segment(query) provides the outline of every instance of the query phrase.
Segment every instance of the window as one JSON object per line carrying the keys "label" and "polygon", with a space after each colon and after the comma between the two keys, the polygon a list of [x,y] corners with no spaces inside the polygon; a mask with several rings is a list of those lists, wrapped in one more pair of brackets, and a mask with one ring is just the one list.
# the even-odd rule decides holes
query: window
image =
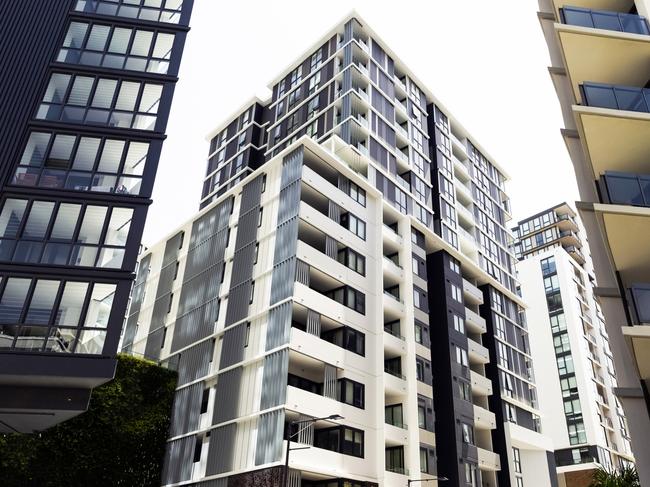
{"label": "window", "polygon": [[348,286],[343,286],[325,293],[326,296],[362,314],[365,314],[365,295],[355,289]]}
{"label": "window", "polygon": [[[94,125],[145,130],[155,130],[158,109],[163,87],[159,84],[100,78],[88,76],[53,73],[51,77],[43,99],[35,118],[40,119]],[[90,92],[95,92],[91,100]]]}
{"label": "window", "polygon": [[364,207],[366,206],[366,191],[351,181],[348,181],[348,195],[354,200]]}
{"label": "window", "polygon": [[425,342],[425,337],[428,332],[428,327],[424,324],[417,320],[416,319],[414,324],[415,334],[415,339],[416,343],[424,344]]}
{"label": "window", "polygon": [[167,23],[178,24],[180,20],[183,0],[164,0],[164,6],[162,0],[147,1],[143,2],[136,0],[95,0],[93,1],[77,1],[75,8],[76,11],[130,18]]}
{"label": "window", "polygon": [[364,409],[365,397],[365,386],[362,384],[346,378],[338,379],[337,400],[339,401],[353,406],[359,408]]}
{"label": "window", "polygon": [[365,276],[365,257],[355,251],[351,249],[346,247],[338,251],[337,258],[338,262],[339,262],[358,273]]}
{"label": "window", "polygon": [[466,484],[470,485],[473,487],[479,487],[480,485],[478,477],[478,470],[477,466],[469,463],[465,463],[465,480]]}
{"label": "window", "polygon": [[211,389],[207,388],[203,390],[201,404],[200,410],[200,414],[203,414],[207,412],[208,408],[210,390]]}
{"label": "window", "polygon": [[128,208],[36,201],[6,199],[0,214],[0,259],[22,262],[92,267],[121,268],[134,209]]}
{"label": "window", "polygon": [[458,383],[460,395],[461,398],[465,400],[470,402],[472,401],[472,397],[470,384],[464,381],[460,380],[459,379]]}
{"label": "window", "polygon": [[401,428],[405,428],[403,421],[403,409],[402,404],[396,404],[392,405],[385,405],[385,423],[391,425],[396,426]]}
{"label": "window", "polygon": [[159,74],[167,74],[174,40],[174,34],[145,30],[116,27],[75,21],[71,23],[65,36],[62,49],[58,53],[57,62],[95,66],[110,68],[148,72]]}
{"label": "window", "polygon": [[255,283],[255,281],[252,281],[251,284],[251,288],[249,304],[252,304],[254,299]]}
{"label": "window", "polygon": [[[13,349],[24,351],[43,351],[57,353],[102,354],[116,284],[111,284],[70,281],[9,277],[4,280],[0,301],[0,322],[4,323],[0,328],[0,349],[6,350]],[[56,305],[56,298],[60,294],[60,301]],[[82,313],[86,306],[85,317]]]}
{"label": "window", "polygon": [[258,228],[261,227],[263,220],[263,208],[261,208],[259,209],[258,220],[258,225],[257,223]]}
{"label": "window", "polygon": [[341,214],[340,219],[340,224],[359,237],[365,241],[366,235],[366,226],[365,222],[361,220],[350,212]]}
{"label": "window", "polygon": [[449,261],[449,266],[451,270],[457,274],[461,274],[460,264],[458,260],[450,256]]}
{"label": "window", "polygon": [[557,363],[558,371],[560,375],[564,375],[575,372],[574,371],[573,361],[571,355],[561,356],[556,358]]}
{"label": "window", "polygon": [[318,72],[309,79],[308,91],[309,95],[315,93],[317,89],[320,82],[321,76],[320,72]]}
{"label": "window", "polygon": [[463,443],[474,445],[474,430],[472,426],[468,424],[464,423],[461,422],[461,426],[462,440]]}
{"label": "window", "polygon": [[419,428],[426,429],[427,426],[426,421],[426,409],[424,405],[418,405],[418,424]]}
{"label": "window", "polygon": [[464,334],[465,332],[465,327],[463,318],[455,314],[453,314],[453,321],[454,329],[459,332]]}
{"label": "window", "polygon": [[428,461],[428,450],[425,448],[420,447],[420,471],[426,474],[429,470]]}
{"label": "window", "polygon": [[418,357],[416,357],[416,377],[418,381],[423,382],[424,382],[424,371],[425,365],[423,360]]}
{"label": "window", "polygon": [[514,468],[516,473],[522,473],[521,464],[520,451],[517,447],[513,447],[513,458]]}
{"label": "window", "polygon": [[397,446],[395,447],[385,447],[385,466],[387,471],[404,474],[406,473],[406,470],[404,460],[404,446]]}
{"label": "window", "polygon": [[454,300],[462,304],[463,302],[462,297],[462,293],[459,287],[454,284],[450,283],[451,295]]}
{"label": "window", "polygon": [[583,443],[586,443],[587,439],[583,421],[579,421],[574,424],[568,424],[569,439],[571,445]]}
{"label": "window", "polygon": [[363,431],[342,426],[338,427],[314,430],[314,446],[348,455],[359,457],[364,457],[364,433]]}
{"label": "window", "polygon": [[331,330],[326,331],[321,334],[321,338],[326,341],[334,344],[346,350],[356,353],[361,356],[365,356],[365,335],[361,332],[346,326],[342,326]]}
{"label": "window", "polygon": [[314,138],[317,136],[318,130],[318,120],[315,120],[315,121],[308,125],[306,130],[306,134],[310,137]]}
{"label": "window", "polygon": [[21,159],[12,179],[12,184],[23,186],[36,186],[48,188],[62,188],[77,191],[111,192],[126,195],[136,195],[140,194],[142,180],[150,143],[97,137],[90,137],[44,132],[32,132],[26,144]]}
{"label": "window", "polygon": [[453,346],[455,350],[455,358],[457,363],[461,365],[466,367],[470,364],[468,364],[468,359],[467,350],[463,349],[456,345],[453,345]]}
{"label": "window", "polygon": [[244,348],[248,347],[250,338],[251,323],[249,322],[248,321],[245,325],[244,344]]}
{"label": "window", "polygon": [[320,49],[314,53],[311,57],[310,62],[310,71],[312,72],[318,68],[321,65],[322,61],[322,52]]}
{"label": "window", "polygon": [[309,100],[307,107],[307,119],[309,119],[315,116],[319,106],[319,96],[315,96]]}
{"label": "window", "polygon": [[174,293],[170,293],[168,301],[167,313],[170,313],[172,308],[174,295],[172,294]]}

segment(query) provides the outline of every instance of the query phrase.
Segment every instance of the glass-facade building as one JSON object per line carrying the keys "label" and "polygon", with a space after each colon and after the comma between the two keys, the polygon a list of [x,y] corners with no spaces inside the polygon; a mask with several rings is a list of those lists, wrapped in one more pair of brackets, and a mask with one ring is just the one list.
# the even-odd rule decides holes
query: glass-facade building
{"label": "glass-facade building", "polygon": [[192,0],[65,0],[54,2],[37,0],[28,2],[8,2],[0,22],[0,55],[1,71],[0,116],[1,189],[0,215],[0,431],[30,432],[48,427],[86,410],[91,389],[113,377],[118,343],[159,158],[192,7]]}

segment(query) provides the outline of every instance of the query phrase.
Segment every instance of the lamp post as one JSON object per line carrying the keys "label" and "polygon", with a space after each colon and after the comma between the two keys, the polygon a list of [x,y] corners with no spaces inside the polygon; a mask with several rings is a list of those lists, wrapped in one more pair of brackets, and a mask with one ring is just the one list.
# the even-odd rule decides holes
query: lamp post
{"label": "lamp post", "polygon": [[445,477],[432,477],[434,478],[424,479],[408,479],[407,482],[407,486],[409,486],[413,483],[423,483],[433,481],[446,481],[449,479]]}
{"label": "lamp post", "polygon": [[[285,463],[282,476],[282,481],[281,486],[288,487],[289,480],[288,476],[289,466],[289,456],[291,449],[290,445],[291,439],[314,423],[321,420],[340,420],[345,418],[338,414],[335,414],[325,417],[306,419],[307,420],[291,421],[289,424],[289,434],[287,438],[287,446],[286,450]],[[293,434],[290,434],[292,425],[305,424]],[[304,448],[295,448],[299,450]]]}

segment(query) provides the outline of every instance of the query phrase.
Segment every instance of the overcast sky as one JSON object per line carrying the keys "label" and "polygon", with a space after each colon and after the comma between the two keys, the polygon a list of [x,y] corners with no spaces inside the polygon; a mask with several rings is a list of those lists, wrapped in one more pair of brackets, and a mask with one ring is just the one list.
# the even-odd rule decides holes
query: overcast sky
{"label": "overcast sky", "polygon": [[511,0],[496,4],[485,0],[377,1],[351,1],[329,0],[317,2],[279,0],[267,1],[196,0],[168,127],[143,241],[150,246],[197,212],[208,149],[205,135],[254,95],[267,97],[267,83],[354,8],[506,171],[512,177],[507,188],[512,200],[513,222],[564,200],[572,202],[578,199],[572,166],[559,131],[562,123],[559,105],[547,69],[549,58],[537,15],[537,0]]}

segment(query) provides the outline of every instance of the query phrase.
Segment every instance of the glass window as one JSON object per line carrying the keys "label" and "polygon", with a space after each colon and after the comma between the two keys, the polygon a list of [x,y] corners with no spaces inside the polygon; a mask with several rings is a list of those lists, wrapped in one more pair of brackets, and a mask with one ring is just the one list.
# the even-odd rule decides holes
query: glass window
{"label": "glass window", "polygon": [[88,287],[88,283],[80,282],[73,282],[71,281],[66,283],[57,312],[55,315],[54,324],[61,326],[76,326],[78,325]]}
{"label": "glass window", "polygon": [[20,165],[42,166],[44,161],[51,135],[47,133],[37,132],[32,132],[26,146],[21,159]]}
{"label": "glass window", "polygon": [[5,237],[15,237],[18,231],[24,215],[27,203],[27,200],[11,199],[7,199],[0,214],[0,236]]}
{"label": "glass window", "polygon": [[114,95],[117,85],[117,81],[110,79],[100,79],[97,83],[91,106],[99,108],[110,108],[112,104]]}
{"label": "glass window", "polygon": [[121,110],[133,111],[135,109],[135,105],[139,90],[140,84],[136,82],[131,82],[125,81],[121,83],[121,84],[119,93],[115,107],[116,109]]}
{"label": "glass window", "polygon": [[43,100],[44,102],[63,103],[63,102],[71,77],[70,75],[58,73],[54,73],[51,77]]}
{"label": "glass window", "polygon": [[51,239],[72,240],[74,232],[81,209],[81,205],[76,204],[62,203],[59,207],[51,235]]}
{"label": "glass window", "polygon": [[6,284],[0,303],[0,322],[5,323],[14,323],[19,322],[30,285],[32,279],[16,278],[8,278]]}
{"label": "glass window", "polygon": [[68,99],[68,104],[83,106],[87,105],[87,104],[92,87],[94,79],[91,77],[80,76],[76,76],[71,90]]}
{"label": "glass window", "polygon": [[94,327],[105,328],[107,327],[113,301],[116,285],[112,284],[108,284],[94,283],[87,314],[86,315],[84,326],[89,327]]}
{"label": "glass window", "polygon": [[51,218],[54,207],[54,202],[35,201],[32,205],[23,234],[23,238],[40,239],[44,238],[47,229]]}
{"label": "glass window", "polygon": [[26,323],[44,325],[48,324],[59,286],[59,281],[53,280],[43,280],[38,280],[34,289],[25,320]]}
{"label": "glass window", "polygon": [[95,206],[87,206],[85,212],[83,221],[77,240],[83,243],[92,243],[96,244],[99,243],[107,211],[107,207]]}
{"label": "glass window", "polygon": [[105,244],[110,245],[114,245],[125,246],[133,213],[133,209],[127,208],[116,208],[118,207],[112,209],[111,217],[105,239]]}
{"label": "glass window", "polygon": [[151,113],[155,114],[158,110],[159,103],[162,92],[162,85],[146,84],[143,91],[142,96],[139,107],[139,112]]}

